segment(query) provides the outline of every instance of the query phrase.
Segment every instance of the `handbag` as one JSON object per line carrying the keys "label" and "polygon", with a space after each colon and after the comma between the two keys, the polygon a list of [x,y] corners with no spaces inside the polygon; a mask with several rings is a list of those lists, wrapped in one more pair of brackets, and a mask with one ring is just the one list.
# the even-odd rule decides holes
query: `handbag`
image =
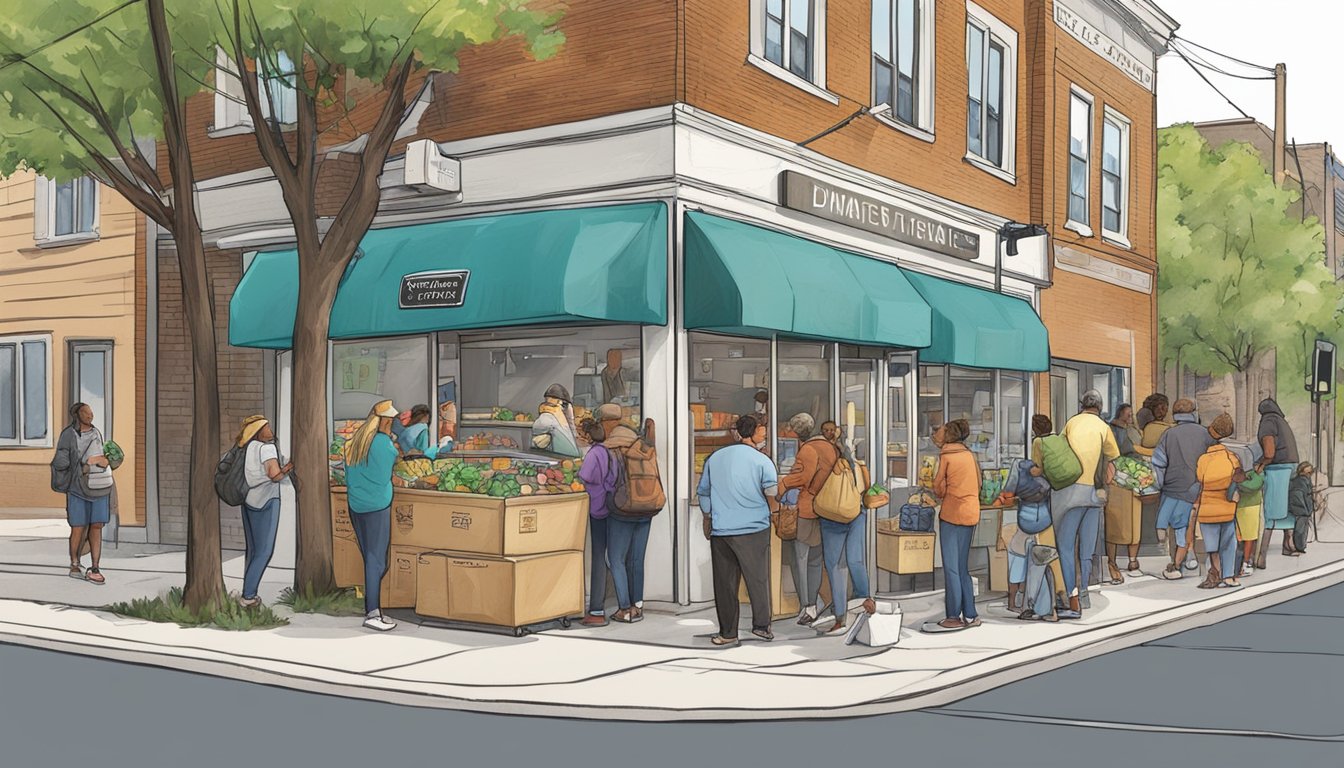
{"label": "handbag", "polygon": [[798,511],[796,507],[782,505],[780,509],[771,513],[772,524],[779,539],[786,541],[792,541],[796,539],[798,530]]}
{"label": "handbag", "polygon": [[112,487],[113,483],[112,471],[110,467],[93,467],[86,464],[90,457],[101,455],[101,441],[95,441],[87,450],[82,460],[87,468],[85,475],[85,485],[91,490],[104,490]]}
{"label": "handbag", "polygon": [[842,457],[835,464],[814,501],[814,510],[820,517],[834,522],[846,524],[856,519],[862,510],[862,494],[851,463]]}

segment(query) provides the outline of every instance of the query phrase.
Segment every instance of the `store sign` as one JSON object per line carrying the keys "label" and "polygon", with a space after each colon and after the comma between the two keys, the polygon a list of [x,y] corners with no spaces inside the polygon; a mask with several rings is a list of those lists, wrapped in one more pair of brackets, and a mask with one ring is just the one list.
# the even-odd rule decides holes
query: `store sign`
{"label": "store sign", "polygon": [[972,261],[979,257],[979,235],[867,196],[849,191],[792,171],[786,171],[781,175],[782,205],[815,216],[956,258]]}
{"label": "store sign", "polygon": [[1121,45],[1105,34],[1080,15],[1059,2],[1055,2],[1055,23],[1091,50],[1109,61],[1131,78],[1150,91],[1154,90],[1154,73],[1152,67],[1143,63]]}
{"label": "store sign", "polygon": [[404,276],[401,282],[399,306],[403,309],[434,308],[451,308],[463,306],[469,275],[469,270],[423,272]]}

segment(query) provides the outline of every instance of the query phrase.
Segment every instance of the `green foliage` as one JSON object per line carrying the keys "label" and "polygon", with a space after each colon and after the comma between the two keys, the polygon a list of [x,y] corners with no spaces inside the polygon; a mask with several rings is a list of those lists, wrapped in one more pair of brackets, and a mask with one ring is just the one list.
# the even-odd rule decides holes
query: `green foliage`
{"label": "green foliage", "polygon": [[272,609],[264,605],[245,609],[235,601],[226,599],[214,609],[208,608],[198,613],[191,610],[183,603],[183,591],[179,588],[172,588],[167,595],[151,598],[137,598],[128,603],[117,603],[106,606],[104,610],[120,615],[160,623],[173,623],[186,627],[212,627],[225,630],[238,631],[273,628],[289,624],[287,620],[275,614]]}
{"label": "green foliage", "polygon": [[[508,37],[519,37],[538,60],[555,55],[565,38],[555,27],[559,14],[534,10],[520,0],[165,0],[181,98],[214,89],[217,48],[232,56],[236,43],[261,71],[278,72],[278,52],[285,52],[309,74],[295,83],[302,95],[318,104],[356,104],[345,88],[336,88],[342,75],[378,84],[410,55],[414,68],[456,72],[463,49]],[[0,0],[0,175],[25,167],[63,180],[90,172],[90,149],[106,157],[117,157],[113,136],[126,148],[137,140],[163,139],[163,98],[158,79],[145,2],[118,0]],[[79,100],[95,104],[109,120],[96,121]],[[365,89],[364,98],[378,91]]]}
{"label": "green foliage", "polygon": [[306,588],[301,592],[297,592],[291,588],[285,588],[277,603],[287,606],[295,613],[322,614],[333,616],[361,616],[365,614],[363,600],[354,589],[343,589],[316,595],[310,588]]}
{"label": "green foliage", "polygon": [[1217,375],[1247,371],[1262,352],[1277,349],[1281,393],[1302,391],[1303,338],[1333,337],[1338,329],[1337,309],[1342,295],[1324,261],[1324,232],[1315,217],[1304,222],[1288,208],[1301,197],[1296,191],[1276,186],[1253,147],[1242,142],[1211,148],[1191,125],[1161,129],[1158,142],[1158,230],[1160,337],[1162,356],[1169,360],[1180,354],[1182,364],[1202,373]]}

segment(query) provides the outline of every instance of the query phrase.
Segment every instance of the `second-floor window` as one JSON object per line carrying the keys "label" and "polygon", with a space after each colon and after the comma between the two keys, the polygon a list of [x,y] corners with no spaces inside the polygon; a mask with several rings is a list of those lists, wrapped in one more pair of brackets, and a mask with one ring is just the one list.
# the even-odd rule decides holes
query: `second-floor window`
{"label": "second-floor window", "polygon": [[1092,130],[1092,99],[1085,94],[1073,89],[1070,96],[1068,190],[1068,221],[1084,229],[1090,225],[1090,154]]}
{"label": "second-floor window", "polygon": [[967,43],[968,88],[967,107],[967,150],[970,157],[994,168],[1011,173],[1013,168],[1016,67],[1016,32],[972,3],[968,3]]}
{"label": "second-floor window", "polygon": [[[264,72],[264,77],[257,78],[263,116],[283,124],[291,124],[297,122],[297,81],[296,68],[290,58],[281,51],[275,63],[261,68]],[[246,131],[252,129],[252,119],[246,108],[242,84],[237,75],[239,70],[222,49],[217,49],[215,77],[215,119],[211,131]]]}
{"label": "second-floor window", "polygon": [[1129,136],[1130,125],[1127,119],[1107,107],[1103,124],[1102,161],[1102,227],[1104,235],[1123,242],[1127,235]]}
{"label": "second-floor window", "polygon": [[93,177],[86,176],[74,180],[58,183],[43,177],[37,178],[34,199],[34,239],[39,244],[58,244],[68,240],[81,240],[98,237],[99,184]]}
{"label": "second-floor window", "polygon": [[933,4],[931,0],[872,0],[872,59],[873,105],[886,104],[890,106],[892,117],[904,124],[926,130],[932,130],[932,17]]}
{"label": "second-floor window", "polygon": [[814,81],[815,13],[815,0],[765,0],[765,59],[808,81]]}

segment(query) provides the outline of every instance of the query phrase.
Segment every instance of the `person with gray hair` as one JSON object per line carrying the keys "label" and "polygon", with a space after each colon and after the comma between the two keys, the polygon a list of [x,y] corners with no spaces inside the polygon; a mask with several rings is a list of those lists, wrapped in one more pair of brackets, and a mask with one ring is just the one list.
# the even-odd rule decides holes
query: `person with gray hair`
{"label": "person with gray hair", "polygon": [[[801,443],[791,471],[781,479],[780,488],[785,497],[796,495],[798,514],[796,537],[793,541],[793,578],[800,605],[799,624],[805,626],[813,624],[822,613],[821,581],[824,551],[822,545],[820,521],[813,509],[813,500],[840,457],[837,447],[823,435],[816,433],[816,422],[809,413],[799,413],[789,419],[788,426]],[[842,617],[844,608],[840,606],[838,616]]]}
{"label": "person with gray hair", "polygon": [[[1082,473],[1075,484],[1054,492],[1052,499],[1052,514],[1058,538],[1058,545],[1068,601],[1067,609],[1059,613],[1060,619],[1080,619],[1084,608],[1091,607],[1086,597],[1098,541],[1102,508],[1105,503],[1105,484],[1113,478],[1114,470],[1110,463],[1120,455],[1114,432],[1099,415],[1104,403],[1101,394],[1095,390],[1088,390],[1081,398],[1081,412],[1069,420],[1061,433],[1081,463]],[[1110,574],[1114,583],[1124,578],[1117,570]]]}

